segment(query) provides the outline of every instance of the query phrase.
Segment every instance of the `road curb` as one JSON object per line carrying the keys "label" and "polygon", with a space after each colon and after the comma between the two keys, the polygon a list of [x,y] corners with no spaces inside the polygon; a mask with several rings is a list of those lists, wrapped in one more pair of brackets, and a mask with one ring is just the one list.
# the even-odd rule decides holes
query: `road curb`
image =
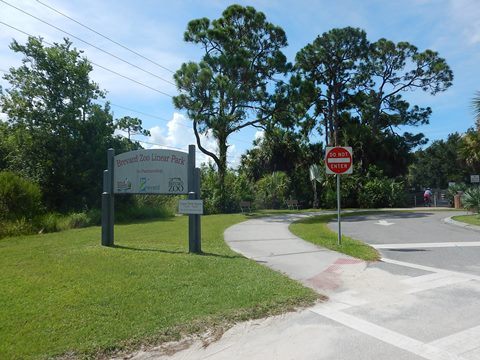
{"label": "road curb", "polygon": [[474,225],[469,224],[457,221],[452,219],[452,217],[448,217],[442,220],[448,224],[469,229],[480,232],[480,226]]}

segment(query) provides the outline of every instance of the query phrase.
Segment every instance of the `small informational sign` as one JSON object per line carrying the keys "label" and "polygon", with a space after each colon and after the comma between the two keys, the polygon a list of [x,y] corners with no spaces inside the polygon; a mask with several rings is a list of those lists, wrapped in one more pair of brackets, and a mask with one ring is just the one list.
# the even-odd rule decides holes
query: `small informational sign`
{"label": "small informational sign", "polygon": [[188,168],[187,164],[188,154],[178,151],[159,149],[143,149],[120,154],[114,157],[113,171],[114,175],[114,193],[149,194],[188,194],[187,187]]}
{"label": "small informational sign", "polygon": [[203,200],[179,200],[179,213],[183,214],[187,214],[202,215],[203,213]]}
{"label": "small informational sign", "polygon": [[470,175],[470,179],[471,183],[480,183],[480,175]]}
{"label": "small informational sign", "polygon": [[448,182],[448,187],[451,187],[456,185],[456,182]]}
{"label": "small informational sign", "polygon": [[327,147],[326,150],[325,161],[327,174],[353,174],[352,147]]}

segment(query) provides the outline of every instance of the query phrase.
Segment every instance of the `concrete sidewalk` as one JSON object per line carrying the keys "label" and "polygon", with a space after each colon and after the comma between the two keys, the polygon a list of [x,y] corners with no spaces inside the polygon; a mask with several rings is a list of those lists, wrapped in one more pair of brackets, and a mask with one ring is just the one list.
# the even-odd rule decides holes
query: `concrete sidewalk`
{"label": "concrete sidewalk", "polygon": [[249,220],[233,226],[227,229],[224,234],[226,242],[233,250],[286,275],[306,285],[327,296],[342,290],[343,284],[342,278],[355,276],[355,274],[363,271],[367,266],[366,262],[358,259],[317,246],[301,239],[292,234],[288,228],[292,222],[313,214],[295,214],[293,215],[285,215]]}

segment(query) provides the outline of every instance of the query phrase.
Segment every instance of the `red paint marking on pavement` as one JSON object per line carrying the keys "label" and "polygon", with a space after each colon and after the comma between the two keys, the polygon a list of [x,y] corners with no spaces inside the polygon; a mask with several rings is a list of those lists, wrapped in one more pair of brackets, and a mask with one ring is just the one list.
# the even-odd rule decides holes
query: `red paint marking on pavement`
{"label": "red paint marking on pavement", "polygon": [[326,290],[334,290],[338,288],[341,284],[340,278],[338,273],[325,271],[307,280],[307,282],[317,289]]}
{"label": "red paint marking on pavement", "polygon": [[323,271],[307,280],[309,284],[313,285],[314,288],[326,290],[334,290],[340,287],[343,283],[341,276],[346,265],[353,265],[363,263],[363,260],[347,258],[339,258],[331,265]]}
{"label": "red paint marking on pavement", "polygon": [[335,261],[335,264],[357,264],[363,262],[363,260],[357,259],[344,258],[340,258]]}

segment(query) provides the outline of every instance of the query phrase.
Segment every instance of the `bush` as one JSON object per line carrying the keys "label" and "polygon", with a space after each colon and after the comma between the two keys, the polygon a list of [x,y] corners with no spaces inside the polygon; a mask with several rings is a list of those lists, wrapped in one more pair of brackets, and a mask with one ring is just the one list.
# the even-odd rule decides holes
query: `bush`
{"label": "bush", "polygon": [[405,205],[405,195],[403,183],[397,182],[393,179],[385,178],[374,178],[367,181],[360,190],[358,194],[358,200],[360,207],[367,208],[396,207],[400,207]]}
{"label": "bush", "polygon": [[34,228],[30,220],[23,218],[13,220],[0,220],[0,239],[5,237],[12,236],[26,235],[34,233]]}
{"label": "bush", "polygon": [[453,204],[454,202],[454,196],[458,194],[459,192],[461,193],[465,192],[467,188],[466,184],[460,183],[456,183],[456,184],[449,186],[446,194],[446,198],[449,200],[450,204]]}
{"label": "bush", "polygon": [[90,217],[90,214],[95,214],[95,212],[84,212],[80,213],[73,213],[66,215],[55,213],[48,213],[43,215],[39,217],[35,220],[35,228],[37,228],[39,232],[48,233],[68,230],[70,229],[88,227],[88,226],[97,225],[92,217]]}
{"label": "bush", "polygon": [[478,214],[480,207],[480,187],[473,187],[466,190],[462,197],[462,203],[465,208],[470,211],[477,212]]}
{"label": "bush", "polygon": [[54,213],[48,213],[41,216],[37,219],[36,220],[36,226],[39,230],[41,232],[48,233],[60,231],[59,223],[61,216],[60,214]]}
{"label": "bush", "polygon": [[60,231],[76,228],[81,228],[86,227],[91,225],[91,223],[87,213],[73,213],[71,214],[70,214],[64,218],[64,222],[62,222],[60,227]]}
{"label": "bush", "polygon": [[0,219],[11,220],[16,220],[24,218],[31,219],[42,212],[42,204],[41,200],[42,196],[40,188],[37,184],[21,177],[11,172],[5,171],[0,172]]}
{"label": "bush", "polygon": [[[177,196],[165,195],[134,195],[127,201],[117,202],[115,214],[115,219],[121,222],[125,222],[137,220],[165,218],[174,216],[179,198]],[[101,220],[101,212],[100,214],[100,222]]]}
{"label": "bush", "polygon": [[287,198],[287,193],[289,188],[290,180],[285,172],[274,172],[270,175],[266,175],[259,180],[256,185],[257,188],[256,201],[257,204],[262,205],[266,208],[275,209],[279,208],[284,205]]}
{"label": "bush", "polygon": [[[228,170],[225,175],[225,180],[224,184],[225,190],[223,194],[220,193],[220,189],[218,183],[218,172],[210,165],[202,165],[201,170],[201,194],[204,205],[204,214],[217,214],[223,212],[228,213],[232,213],[240,211],[239,204],[241,200],[248,200],[252,201],[254,198],[254,193],[253,186],[246,176],[236,174],[232,171]],[[222,199],[224,203],[222,204]]]}

